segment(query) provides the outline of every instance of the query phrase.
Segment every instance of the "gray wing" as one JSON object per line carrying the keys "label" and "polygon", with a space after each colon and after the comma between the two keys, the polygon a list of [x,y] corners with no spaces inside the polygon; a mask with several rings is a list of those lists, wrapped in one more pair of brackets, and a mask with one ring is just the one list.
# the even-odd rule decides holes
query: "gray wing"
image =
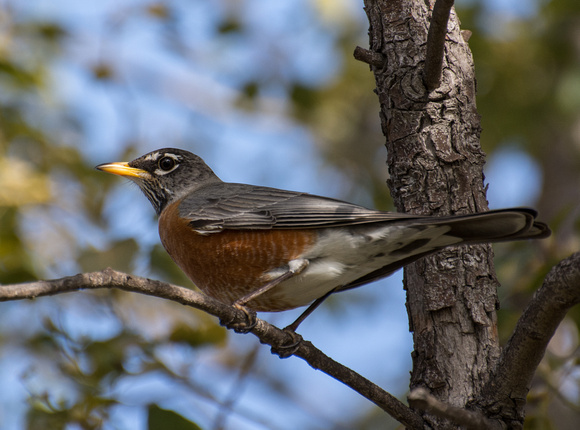
{"label": "gray wing", "polygon": [[182,200],[179,206],[180,216],[190,220],[190,226],[198,231],[215,232],[225,229],[298,229],[321,227],[331,227],[417,217],[402,214],[377,211],[334,199],[296,192],[242,184],[218,183],[203,187]]}

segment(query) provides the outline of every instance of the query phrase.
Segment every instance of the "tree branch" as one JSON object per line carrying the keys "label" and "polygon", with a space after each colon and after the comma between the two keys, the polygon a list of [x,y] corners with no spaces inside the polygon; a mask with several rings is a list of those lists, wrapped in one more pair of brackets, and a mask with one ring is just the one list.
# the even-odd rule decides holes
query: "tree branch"
{"label": "tree branch", "polygon": [[580,302],[580,251],[563,260],[552,268],[546,277],[542,286],[536,293],[517,323],[516,327],[496,366],[496,371],[482,392],[480,404],[488,408],[492,408],[509,400],[508,404],[515,404],[519,405],[516,417],[511,413],[504,412],[513,419],[523,422],[523,408],[532,378],[545,352],[547,346],[555,331],[570,308]]}
{"label": "tree branch", "polygon": [[[99,272],[86,273],[58,279],[0,286],[0,301],[27,299],[87,289],[115,288],[171,300],[181,304],[202,310],[219,318],[221,322],[227,321],[229,325],[246,321],[246,314],[241,310],[189,289],[150,279],[130,275],[110,269]],[[308,341],[301,341],[292,354],[304,359],[312,368],[320,370],[351,388],[378,406],[408,428],[415,429],[423,429],[423,419],[393,396],[357,373],[328,357]],[[260,342],[270,345],[273,351],[287,344],[294,339],[290,334],[258,318],[251,332],[259,338]]]}
{"label": "tree branch", "polygon": [[427,44],[423,80],[428,91],[433,91],[439,86],[441,78],[445,42],[447,31],[447,25],[454,0],[437,0],[434,5],[428,33]]}
{"label": "tree branch", "polygon": [[353,55],[355,59],[368,64],[371,66],[378,67],[380,68],[385,66],[386,61],[386,57],[382,54],[380,52],[376,52],[357,46],[354,51]]}
{"label": "tree branch", "polygon": [[445,418],[456,424],[460,425],[469,430],[499,430],[503,428],[500,423],[496,421],[492,421],[486,418],[483,414],[457,407],[441,402],[433,396],[424,388],[416,388],[408,396],[409,403],[413,408],[423,410],[439,417]]}

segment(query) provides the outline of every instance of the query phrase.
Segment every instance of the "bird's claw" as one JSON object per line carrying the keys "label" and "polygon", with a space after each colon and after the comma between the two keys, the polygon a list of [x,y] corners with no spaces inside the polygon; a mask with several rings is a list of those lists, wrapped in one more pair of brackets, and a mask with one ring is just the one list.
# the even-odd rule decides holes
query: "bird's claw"
{"label": "bird's claw", "polygon": [[221,325],[233,330],[237,333],[245,334],[249,332],[257,325],[257,321],[256,312],[253,311],[242,305],[234,303],[234,307],[244,313],[245,317],[245,321],[236,321],[237,317],[227,322],[221,321],[220,322]]}
{"label": "bird's claw", "polygon": [[276,345],[272,345],[271,349],[271,353],[277,355],[281,358],[287,358],[295,354],[303,340],[302,336],[290,328],[287,327],[282,330],[288,335],[282,343]]}

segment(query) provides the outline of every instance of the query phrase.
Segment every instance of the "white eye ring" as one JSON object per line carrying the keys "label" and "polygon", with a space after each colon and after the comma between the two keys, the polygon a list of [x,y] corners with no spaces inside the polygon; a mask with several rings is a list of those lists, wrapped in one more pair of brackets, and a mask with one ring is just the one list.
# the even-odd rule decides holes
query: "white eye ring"
{"label": "white eye ring", "polygon": [[155,170],[155,175],[164,175],[173,171],[179,166],[178,161],[178,157],[172,154],[166,154],[158,159],[157,164],[159,168]]}

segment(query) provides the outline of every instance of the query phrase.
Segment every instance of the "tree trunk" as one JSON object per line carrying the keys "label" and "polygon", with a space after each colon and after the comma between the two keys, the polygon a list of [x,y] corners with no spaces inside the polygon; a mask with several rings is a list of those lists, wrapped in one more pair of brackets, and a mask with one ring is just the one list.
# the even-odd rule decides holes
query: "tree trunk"
{"label": "tree trunk", "polygon": [[[376,60],[372,67],[375,76],[381,111],[380,116],[388,154],[389,187],[396,206],[400,212],[442,215],[487,211],[483,171],[485,156],[479,144],[480,122],[475,103],[475,76],[471,52],[462,35],[457,17],[452,9],[447,30],[441,84],[434,91],[428,92],[423,83],[423,68],[429,23],[434,0],[364,0],[370,24],[370,51],[382,54],[383,64]],[[497,287],[491,247],[487,245],[450,248],[406,267],[404,277],[410,326],[414,341],[411,388],[424,387],[441,401],[463,408],[485,383],[500,354],[496,327]],[[433,416],[424,416],[437,428],[450,428]]]}

